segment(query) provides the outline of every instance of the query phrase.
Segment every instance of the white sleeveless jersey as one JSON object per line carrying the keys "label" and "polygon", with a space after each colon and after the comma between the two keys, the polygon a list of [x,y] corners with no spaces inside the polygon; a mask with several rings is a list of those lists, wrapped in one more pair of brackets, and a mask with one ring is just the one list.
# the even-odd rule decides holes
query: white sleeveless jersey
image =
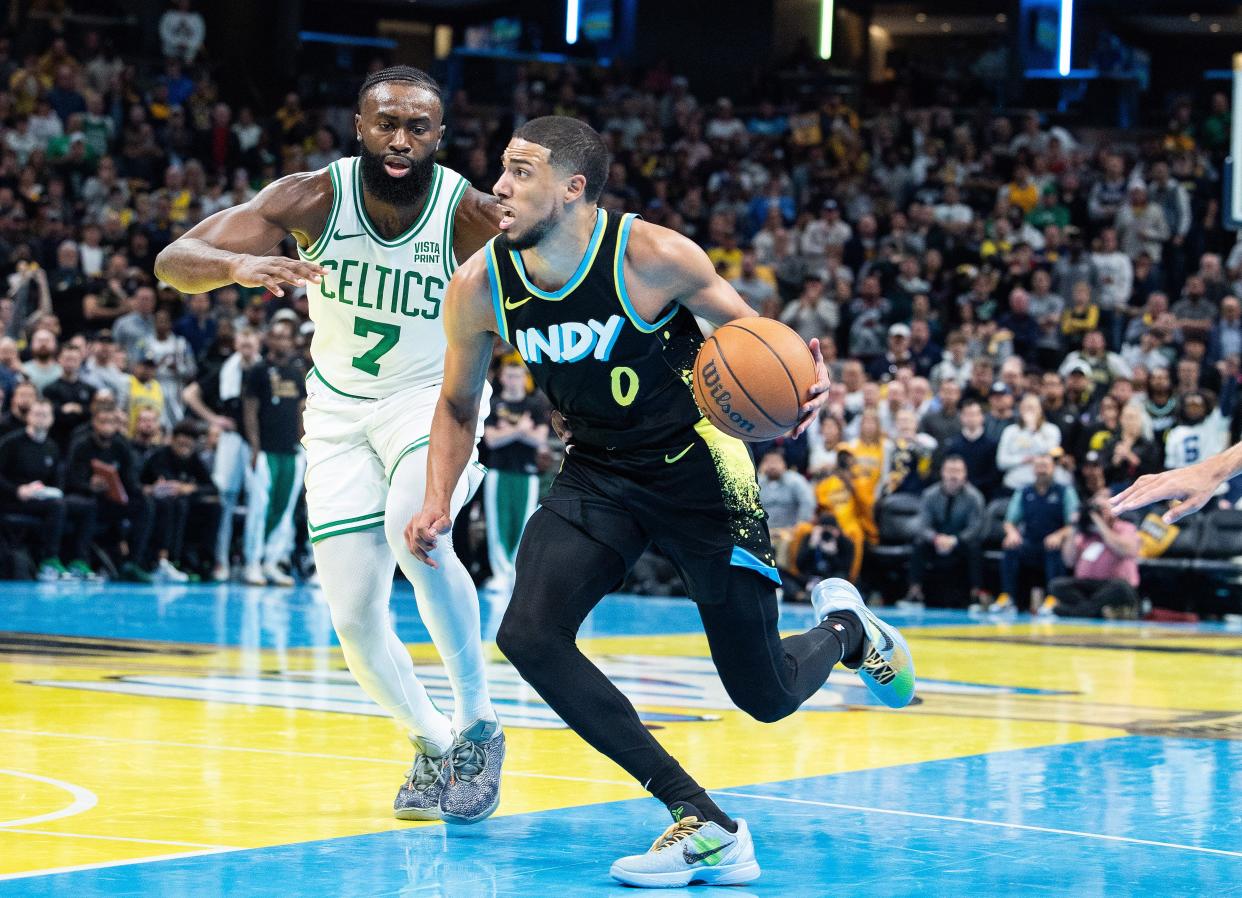
{"label": "white sleeveless jersey", "polygon": [[309,375],[340,395],[361,399],[381,399],[402,390],[436,385],[442,382],[446,341],[441,318],[444,293],[457,264],[453,254],[453,229],[456,209],[469,183],[456,172],[436,164],[427,202],[419,217],[406,232],[390,240],[383,239],[364,209],[359,160],[355,157],[338,160],[329,166],[334,198],[324,230],[315,243],[299,252],[303,259],[321,265],[327,272],[320,283],[307,285],[310,316],[315,325],[310,351],[314,365]]}

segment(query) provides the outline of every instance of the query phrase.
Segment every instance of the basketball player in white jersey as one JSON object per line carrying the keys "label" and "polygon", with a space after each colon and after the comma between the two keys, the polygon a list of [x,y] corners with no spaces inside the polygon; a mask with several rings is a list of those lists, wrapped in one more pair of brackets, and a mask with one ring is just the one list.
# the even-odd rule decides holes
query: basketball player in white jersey
{"label": "basketball player in white jersey", "polygon": [[[414,764],[393,805],[397,818],[472,823],[491,814],[498,803],[504,739],[486,689],[477,592],[450,543],[442,545],[438,569],[419,563],[403,543],[403,528],[423,503],[428,437],[441,382],[446,341],[442,323],[442,297],[456,266],[498,233],[495,199],[472,189],[460,175],[433,162],[443,131],[443,104],[437,83],[418,69],[400,65],[370,75],[360,90],[356,125],[360,156],[342,159],[319,171],[289,175],[270,184],[250,201],[209,217],[163,251],[155,264],[158,276],[186,293],[206,292],[234,282],[284,295],[282,285],[306,286],[315,327],[305,420],[306,483],[310,530],[319,577],[348,666],[364,690],[405,728],[416,749]],[[394,559],[413,585],[420,614],[445,664],[455,697],[452,721],[439,712],[414,674],[411,658],[392,628],[388,614]],[[464,505],[483,477],[476,460],[461,478],[453,497],[454,513]],[[288,234],[298,241],[299,261],[270,254]]]}

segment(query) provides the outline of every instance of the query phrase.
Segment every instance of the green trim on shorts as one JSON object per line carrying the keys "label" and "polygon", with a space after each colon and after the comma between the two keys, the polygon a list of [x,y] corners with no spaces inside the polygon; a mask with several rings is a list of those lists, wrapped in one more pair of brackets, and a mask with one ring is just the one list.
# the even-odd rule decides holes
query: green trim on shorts
{"label": "green trim on shorts", "polygon": [[330,532],[310,536],[310,542],[313,544],[333,536],[336,536],[369,529],[385,524],[383,518],[356,526]]}
{"label": "green trim on shorts", "polygon": [[372,518],[382,518],[386,512],[380,511],[370,513],[350,518],[333,521],[320,525],[308,524],[308,530],[312,533],[345,524],[350,524]]}
{"label": "green trim on shorts", "polygon": [[393,477],[400,462],[409,454],[428,445],[431,436],[427,435],[420,438],[403,449],[394,462],[387,476],[387,482],[391,485]]}
{"label": "green trim on shorts", "polygon": [[337,388],[328,382],[317,367],[312,367],[306,377],[307,381],[313,375],[333,392],[346,398],[361,400],[374,401],[374,397],[366,397],[348,393]]}

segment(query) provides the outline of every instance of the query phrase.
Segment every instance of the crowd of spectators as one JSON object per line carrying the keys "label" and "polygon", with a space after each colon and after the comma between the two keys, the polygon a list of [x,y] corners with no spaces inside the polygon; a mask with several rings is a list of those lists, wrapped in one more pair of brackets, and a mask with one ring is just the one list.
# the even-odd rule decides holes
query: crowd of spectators
{"label": "crowd of spectators", "polygon": [[[1164,129],[1084,139],[1037,112],[913,107],[900,90],[879,103],[829,89],[788,100],[776,86],[707,101],[663,68],[638,74],[566,66],[520,68],[506,102],[486,106],[460,88],[448,98],[442,160],[489,193],[511,128],[548,112],[582,117],[603,132],[615,155],[601,204],[683,232],[703,246],[721,274],[753,308],[821,341],[835,381],[822,416],[802,438],[757,447],[760,483],[790,592],[836,572],[864,578],[877,535],[876,506],[893,494],[915,497],[926,515],[909,598],[935,600],[923,579],[959,560],[978,602],[1018,588],[988,589],[967,553],[987,504],[1011,495],[1007,541],[1025,581],[1035,565],[1027,496],[1055,491],[1069,516],[1041,539],[1042,587],[1080,554],[1077,501],[1151,471],[1193,463],[1235,438],[1232,410],[1242,351],[1242,247],[1221,224],[1220,173],[1230,127],[1226,97],[1179,104]],[[223,100],[201,53],[211,40],[189,3],[178,0],[160,28],[165,59],[130,60],[96,32],[53,27],[43,48],[19,54],[0,37],[0,267],[8,286],[0,305],[1,430],[25,435],[0,444],[0,508],[9,514],[60,522],[64,534],[30,548],[47,577],[115,568],[132,574],[227,576],[240,541],[182,526],[191,509],[213,505],[228,528],[245,487],[223,482],[215,451],[223,434],[246,430],[245,414],[219,414],[222,367],[242,355],[248,368],[283,321],[303,357],[312,329],[304,293],[272,294],[232,287],[187,297],[153,278],[153,260],[162,247],[209,214],[248,199],[277,176],[323,166],[349,151],[352,135],[333,129],[343,116],[290,92],[276,109],[255,109]],[[304,522],[294,547],[262,576],[281,583],[304,549]],[[78,536],[111,531],[107,565]],[[245,382],[229,376],[230,399],[244,400]]]}

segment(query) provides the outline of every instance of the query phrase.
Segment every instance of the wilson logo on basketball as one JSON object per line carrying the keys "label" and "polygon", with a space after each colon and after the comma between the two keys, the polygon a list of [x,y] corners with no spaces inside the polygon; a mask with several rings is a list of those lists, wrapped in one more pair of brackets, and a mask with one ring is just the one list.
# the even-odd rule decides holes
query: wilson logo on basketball
{"label": "wilson logo on basketball", "polygon": [[714,360],[707,363],[702,370],[702,375],[704,383],[708,388],[712,399],[716,404],[720,413],[736,427],[749,433],[754,431],[755,424],[731,408],[732,394],[721,386],[721,378]]}

